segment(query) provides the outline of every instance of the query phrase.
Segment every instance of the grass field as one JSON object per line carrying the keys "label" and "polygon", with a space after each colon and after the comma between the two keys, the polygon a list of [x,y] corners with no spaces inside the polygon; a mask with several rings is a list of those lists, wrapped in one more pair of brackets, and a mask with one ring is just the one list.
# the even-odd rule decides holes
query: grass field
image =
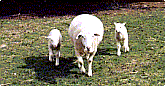
{"label": "grass field", "polygon": [[[152,10],[145,10],[147,9],[139,10],[124,9],[118,10],[111,10],[101,11],[94,14],[96,16],[101,19],[104,25],[104,36],[103,40],[98,47],[98,53],[94,56],[93,67],[93,76],[89,77],[80,73],[78,68],[77,63],[73,63],[77,60],[75,56],[73,56],[74,49],[67,32],[71,20],[75,17],[70,15],[61,17],[42,18],[32,19],[22,20],[24,19],[17,20],[19,19],[0,19],[0,27],[1,25],[0,34],[0,46],[1,44],[0,53],[0,85],[58,85],[116,85],[158,85],[162,86],[165,85],[165,27],[165,12],[163,8],[156,8]],[[60,65],[56,67],[53,63],[48,61],[48,48],[47,39],[45,39],[52,27],[55,27],[60,30],[63,37],[61,52]],[[122,48],[122,53],[119,58],[116,54],[116,43],[114,37],[114,27],[113,22],[126,22],[126,26],[128,31],[129,36],[129,40],[130,52],[124,53]],[[87,63],[84,57],[85,63],[85,67],[87,67]]]}

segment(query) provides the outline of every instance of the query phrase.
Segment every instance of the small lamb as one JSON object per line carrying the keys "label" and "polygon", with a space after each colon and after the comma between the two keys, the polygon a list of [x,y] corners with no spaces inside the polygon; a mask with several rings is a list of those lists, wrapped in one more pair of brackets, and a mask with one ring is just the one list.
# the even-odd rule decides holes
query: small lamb
{"label": "small lamb", "polygon": [[58,66],[59,64],[60,50],[61,43],[62,37],[62,36],[59,30],[56,29],[52,29],[50,32],[48,37],[46,38],[48,38],[48,42],[49,54],[49,61],[52,61],[50,62],[54,61],[54,58],[51,56],[53,56],[53,52],[54,52],[56,57],[56,61],[55,65]]}
{"label": "small lamb", "polygon": [[85,73],[85,69],[83,60],[82,56],[86,55],[85,56],[88,62],[88,76],[92,76],[92,66],[93,58],[95,54],[97,51],[97,47],[102,40],[103,39],[103,35],[104,31],[103,24],[98,18],[92,15],[86,14],[82,14],[77,16],[72,20],[72,21],[69,28],[68,32],[72,41],[74,45],[75,50],[75,54],[78,59],[78,66],[81,72]]}
{"label": "small lamb", "polygon": [[114,22],[115,26],[115,36],[117,43],[117,55],[120,56],[121,54],[120,48],[121,49],[120,41],[124,41],[125,52],[128,51],[129,51],[128,40],[128,35],[127,30],[125,26],[126,23],[118,23]]}

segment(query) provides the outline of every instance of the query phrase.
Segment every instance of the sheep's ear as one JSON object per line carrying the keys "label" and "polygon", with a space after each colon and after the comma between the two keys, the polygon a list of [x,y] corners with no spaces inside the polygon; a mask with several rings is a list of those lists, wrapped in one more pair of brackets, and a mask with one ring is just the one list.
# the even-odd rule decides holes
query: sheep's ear
{"label": "sheep's ear", "polygon": [[118,23],[114,22],[115,25]]}
{"label": "sheep's ear", "polygon": [[95,33],[94,36],[100,36],[100,35]]}
{"label": "sheep's ear", "polygon": [[81,32],[77,35],[76,39],[80,39],[78,38],[83,37]]}

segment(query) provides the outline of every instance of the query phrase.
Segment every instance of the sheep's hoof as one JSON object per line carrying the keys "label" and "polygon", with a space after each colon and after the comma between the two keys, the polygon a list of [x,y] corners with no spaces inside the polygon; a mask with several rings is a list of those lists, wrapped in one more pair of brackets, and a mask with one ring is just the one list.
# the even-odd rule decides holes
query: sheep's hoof
{"label": "sheep's hoof", "polygon": [[92,77],[92,72],[88,72],[88,77]]}
{"label": "sheep's hoof", "polygon": [[79,71],[83,74],[85,74],[85,70],[80,69],[82,70]]}
{"label": "sheep's hoof", "polygon": [[82,65],[82,69],[81,67],[80,72],[85,74],[85,72],[86,72],[84,67]]}
{"label": "sheep's hoof", "polygon": [[121,54],[121,52],[118,52],[117,55],[120,56]]}
{"label": "sheep's hoof", "polygon": [[49,61],[52,62],[53,60],[49,58]]}
{"label": "sheep's hoof", "polygon": [[127,47],[126,49],[125,47],[125,52],[129,52],[129,47]]}
{"label": "sheep's hoof", "polygon": [[129,52],[130,51],[126,50],[125,53]]}
{"label": "sheep's hoof", "polygon": [[80,74],[85,75],[86,73],[82,71],[80,71]]}
{"label": "sheep's hoof", "polygon": [[59,64],[59,58],[56,58],[56,62],[55,65],[58,66]]}
{"label": "sheep's hoof", "polygon": [[60,63],[55,63],[55,66],[58,66],[59,64]]}
{"label": "sheep's hoof", "polygon": [[129,52],[129,46],[127,49],[127,52]]}

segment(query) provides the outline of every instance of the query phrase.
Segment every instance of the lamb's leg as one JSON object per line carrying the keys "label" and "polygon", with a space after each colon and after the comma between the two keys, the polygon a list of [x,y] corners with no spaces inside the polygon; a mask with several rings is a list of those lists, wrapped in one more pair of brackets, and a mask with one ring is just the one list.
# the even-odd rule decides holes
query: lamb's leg
{"label": "lamb's leg", "polygon": [[120,43],[117,39],[117,55],[120,56],[121,54],[121,50],[120,52],[121,47]]}
{"label": "lamb's leg", "polygon": [[92,66],[93,58],[96,52],[95,52],[89,57],[91,58],[87,59],[88,63],[88,75],[89,77],[92,76]]}
{"label": "lamb's leg", "polygon": [[127,52],[128,51],[129,52],[128,40],[129,39],[125,39],[124,42],[125,52]]}
{"label": "lamb's leg", "polygon": [[51,48],[50,47],[50,39],[48,42],[49,54],[49,61],[53,62],[51,61],[53,61],[52,58],[53,52]]}
{"label": "lamb's leg", "polygon": [[85,71],[83,59],[77,51],[76,49],[75,52],[75,53],[78,59],[78,66],[80,70],[80,72],[85,73]]}
{"label": "lamb's leg", "polygon": [[56,61],[55,65],[58,66],[59,64],[60,51],[59,49],[56,54]]}
{"label": "lamb's leg", "polygon": [[53,53],[51,49],[50,48],[49,51],[49,61],[51,61],[52,63],[53,59],[52,60]]}

